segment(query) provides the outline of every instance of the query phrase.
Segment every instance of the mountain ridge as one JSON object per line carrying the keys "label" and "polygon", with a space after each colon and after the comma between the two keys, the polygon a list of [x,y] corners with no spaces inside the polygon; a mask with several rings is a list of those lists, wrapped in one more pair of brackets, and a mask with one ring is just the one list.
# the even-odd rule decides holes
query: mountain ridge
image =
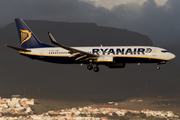
{"label": "mountain ridge", "polygon": [[[48,35],[47,37],[47,32],[51,32],[57,41],[61,40],[63,43],[72,46],[72,45],[79,46],[77,45],[84,46],[91,45],[96,45],[96,46],[101,44],[104,45],[118,45],[116,46],[123,45],[128,45],[143,46],[141,45],[151,46],[153,45],[152,41],[146,36],[139,33],[138,33],[124,29],[113,28],[111,27],[98,26],[94,23],[78,23],[60,22],[40,21],[32,20],[34,21],[29,20],[25,20],[25,22],[39,39],[41,41],[49,42],[49,40],[47,41]],[[12,31],[18,32],[14,29],[16,29],[15,23],[10,23],[12,24],[7,25],[4,29],[9,32],[14,32]]]}

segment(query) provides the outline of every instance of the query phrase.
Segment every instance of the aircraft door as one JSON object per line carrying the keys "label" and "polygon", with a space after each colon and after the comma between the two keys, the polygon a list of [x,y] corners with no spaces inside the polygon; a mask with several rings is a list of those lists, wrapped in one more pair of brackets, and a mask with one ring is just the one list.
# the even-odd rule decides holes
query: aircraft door
{"label": "aircraft door", "polygon": [[155,56],[156,56],[156,51],[155,47],[152,51],[152,55]]}

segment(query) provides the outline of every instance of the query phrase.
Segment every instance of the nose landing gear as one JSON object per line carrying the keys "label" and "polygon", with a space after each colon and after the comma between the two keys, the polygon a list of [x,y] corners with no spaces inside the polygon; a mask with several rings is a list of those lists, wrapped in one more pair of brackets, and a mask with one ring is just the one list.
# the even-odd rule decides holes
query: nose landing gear
{"label": "nose landing gear", "polygon": [[158,71],[160,68],[159,64],[156,68]]}
{"label": "nose landing gear", "polygon": [[158,62],[157,65],[156,69],[159,70],[160,68],[160,66],[158,65],[166,64],[166,61],[160,61],[162,62]]}

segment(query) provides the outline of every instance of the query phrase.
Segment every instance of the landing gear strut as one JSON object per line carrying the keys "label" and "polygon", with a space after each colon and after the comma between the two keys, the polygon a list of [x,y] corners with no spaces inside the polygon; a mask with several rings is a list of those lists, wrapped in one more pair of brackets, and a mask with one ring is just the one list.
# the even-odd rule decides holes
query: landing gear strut
{"label": "landing gear strut", "polygon": [[157,63],[157,67],[156,67],[158,71],[160,68],[160,66],[158,65],[165,64],[166,64],[166,61],[162,61]]}
{"label": "landing gear strut", "polygon": [[88,70],[92,70],[93,68],[92,63],[91,61],[87,67]]}

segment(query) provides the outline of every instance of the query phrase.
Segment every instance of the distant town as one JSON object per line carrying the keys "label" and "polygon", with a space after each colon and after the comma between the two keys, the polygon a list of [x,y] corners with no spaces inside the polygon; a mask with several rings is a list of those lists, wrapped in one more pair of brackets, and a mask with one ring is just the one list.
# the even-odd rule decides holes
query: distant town
{"label": "distant town", "polygon": [[[30,98],[22,98],[17,95],[15,95],[11,97],[13,98],[0,98],[0,120],[107,120],[116,119],[130,120],[128,119],[135,120],[158,119],[163,119],[180,120],[178,115],[175,114],[171,111],[155,111],[146,109],[140,110],[138,110],[122,109],[118,107],[118,103],[114,102],[109,102],[105,105],[90,105],[86,107],[70,108],[59,110],[55,110],[47,111],[46,113],[38,114],[34,114],[34,112],[32,108],[31,107],[36,104],[35,103],[33,98],[29,99]],[[142,100],[137,100],[138,102],[142,102]],[[129,101],[132,102],[136,100],[134,100]]]}

